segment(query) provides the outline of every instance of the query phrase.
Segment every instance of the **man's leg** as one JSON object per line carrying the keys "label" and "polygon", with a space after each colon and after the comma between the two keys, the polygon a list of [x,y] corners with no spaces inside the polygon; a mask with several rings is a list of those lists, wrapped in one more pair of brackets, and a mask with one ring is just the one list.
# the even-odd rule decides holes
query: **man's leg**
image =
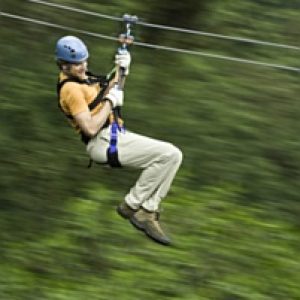
{"label": "man's leg", "polygon": [[[154,211],[158,210],[159,204],[162,198],[165,197],[180,165],[182,160],[182,154],[180,150],[171,144],[127,131],[126,133],[119,133],[118,138],[118,154],[121,165],[125,167],[130,167],[143,170],[135,185],[126,196],[126,201],[132,208],[137,209],[142,206],[149,211]],[[105,163],[107,160],[106,152],[109,145],[110,136],[110,132],[109,128],[105,128],[88,144],[87,151],[93,160],[100,163]]]}
{"label": "man's leg", "polygon": [[129,132],[124,135],[120,135],[118,144],[119,154],[119,159],[122,165],[125,166],[141,169],[143,170],[135,185],[131,189],[125,198],[126,203],[131,207],[135,209],[142,207],[148,211],[158,211],[161,199],[165,197],[180,165],[182,160],[182,154],[180,150],[171,144]]}
{"label": "man's leg", "polygon": [[[180,150],[171,144],[128,132],[130,133],[119,138],[119,158],[122,165],[136,168],[143,169],[141,174],[135,185],[131,188],[130,192],[126,195],[125,200],[118,208],[118,212],[123,216],[122,211],[130,212],[126,216],[135,227],[144,231],[148,236],[156,241],[165,245],[169,245],[170,241],[161,228],[159,222],[159,205],[163,197],[165,197],[180,165],[182,160],[182,154]],[[125,207],[128,210],[122,210],[121,206]]]}
{"label": "man's leg", "polygon": [[[125,198],[125,202],[118,206],[118,210],[119,214],[126,218],[129,218],[134,225],[140,229],[142,229],[152,238],[164,244],[169,244],[169,240],[164,234],[159,225],[158,220],[158,215],[159,205],[163,197],[165,197],[180,165],[182,160],[182,152],[172,144],[153,139],[127,131],[118,135],[118,147],[119,159],[122,166],[142,169],[142,173],[137,181]],[[88,145],[88,151],[93,160],[100,162],[105,162],[106,158],[106,151],[109,141],[109,130],[105,130]]]}

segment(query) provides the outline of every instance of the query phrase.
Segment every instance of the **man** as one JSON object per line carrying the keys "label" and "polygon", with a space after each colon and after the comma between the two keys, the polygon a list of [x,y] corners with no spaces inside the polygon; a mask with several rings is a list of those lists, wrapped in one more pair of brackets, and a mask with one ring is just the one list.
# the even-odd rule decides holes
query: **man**
{"label": "man", "polygon": [[[117,76],[111,80],[105,93],[103,94],[105,87],[97,77],[91,75],[88,71],[88,61],[89,54],[86,46],[79,38],[72,36],[64,36],[56,43],[56,60],[60,70],[58,87],[59,103],[61,108],[72,124],[81,135],[83,140],[86,144],[86,150],[92,160],[99,163],[111,163],[108,150],[112,145],[112,133],[113,120],[118,121],[118,126],[122,126],[122,121],[113,117],[112,111],[116,108],[124,105],[124,92],[117,87]],[[141,174],[134,186],[129,191],[124,200],[117,208],[119,215],[128,220],[137,228],[143,231],[155,241],[164,245],[170,245],[170,240],[161,227],[159,221],[159,206],[161,201],[166,195],[168,191],[182,160],[182,154],[180,150],[171,144],[133,133],[127,130],[117,130],[115,144],[117,144],[117,163],[124,167],[129,167],[141,169]],[[115,58],[116,66],[123,69],[128,76],[131,59],[129,51],[121,54],[117,54]]]}

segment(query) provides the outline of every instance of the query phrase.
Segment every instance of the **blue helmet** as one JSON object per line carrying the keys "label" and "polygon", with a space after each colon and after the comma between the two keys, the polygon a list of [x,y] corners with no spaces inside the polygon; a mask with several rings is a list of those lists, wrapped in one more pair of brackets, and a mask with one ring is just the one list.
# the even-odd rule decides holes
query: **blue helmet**
{"label": "blue helmet", "polygon": [[79,63],[85,60],[89,57],[89,54],[86,45],[78,38],[74,36],[64,36],[57,41],[55,54],[57,60],[61,60],[72,63]]}

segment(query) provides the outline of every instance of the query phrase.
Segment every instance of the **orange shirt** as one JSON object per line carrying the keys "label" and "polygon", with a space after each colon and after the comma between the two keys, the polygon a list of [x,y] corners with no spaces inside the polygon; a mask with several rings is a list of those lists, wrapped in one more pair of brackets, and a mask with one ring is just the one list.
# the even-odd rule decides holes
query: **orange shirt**
{"label": "orange shirt", "polygon": [[[77,114],[86,111],[90,111],[88,106],[96,97],[101,89],[98,83],[92,84],[91,85],[74,82],[66,82],[62,87],[60,93],[60,97],[59,101],[62,109],[65,113],[67,115],[75,116]],[[103,107],[103,103],[99,103],[91,112],[92,116],[93,115],[100,111]],[[78,125],[74,119],[70,120],[71,124],[77,131],[81,131]],[[67,78],[68,77],[61,72],[59,76],[59,82]]]}

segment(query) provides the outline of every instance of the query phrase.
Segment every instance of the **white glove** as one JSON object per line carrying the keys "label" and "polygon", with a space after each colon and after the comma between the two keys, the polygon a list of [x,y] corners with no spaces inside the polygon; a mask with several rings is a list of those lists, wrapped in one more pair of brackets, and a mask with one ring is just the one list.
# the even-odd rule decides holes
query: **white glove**
{"label": "white glove", "polygon": [[128,75],[129,73],[129,69],[131,61],[131,57],[130,53],[126,50],[121,50],[120,52],[115,55],[115,63],[120,67],[125,69],[125,75]]}
{"label": "white glove", "polygon": [[112,104],[113,108],[115,108],[117,106],[123,106],[124,96],[124,92],[121,90],[119,90],[117,85],[114,85],[109,91],[104,98],[110,100]]}

